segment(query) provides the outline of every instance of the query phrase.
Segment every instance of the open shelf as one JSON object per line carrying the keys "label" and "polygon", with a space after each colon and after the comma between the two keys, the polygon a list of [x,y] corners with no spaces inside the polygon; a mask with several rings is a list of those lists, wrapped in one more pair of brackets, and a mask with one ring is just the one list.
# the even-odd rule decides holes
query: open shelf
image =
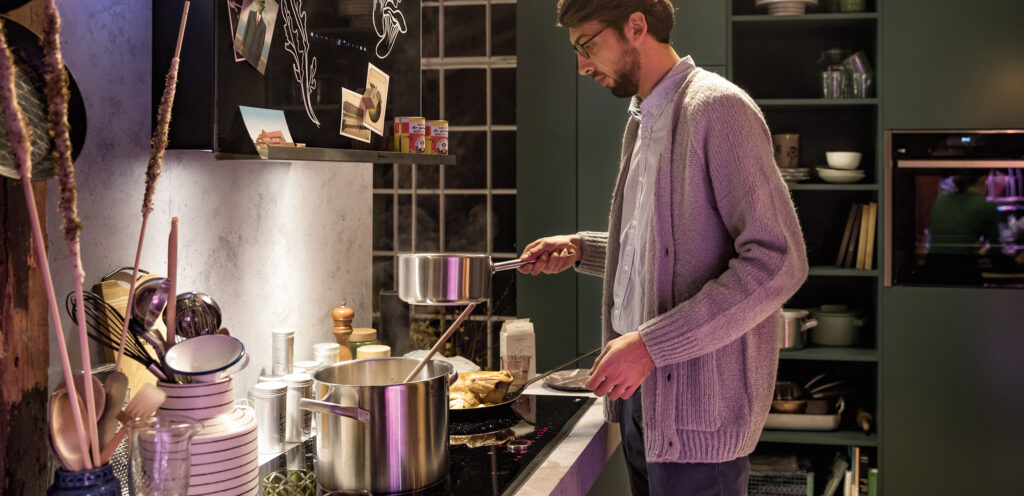
{"label": "open shelf", "polygon": [[766,429],[761,432],[760,442],[799,444],[832,445],[837,446],[878,446],[878,437],[876,433],[867,434],[860,431],[850,430],[842,430],[821,432],[817,431],[802,431],[770,430]]}
{"label": "open shelf", "polygon": [[873,362],[878,360],[878,354],[876,349],[849,347],[810,347],[799,350],[780,352],[780,359],[799,360],[842,361]]}
{"label": "open shelf", "polygon": [[[456,161],[456,155],[421,154],[365,150],[307,147],[295,147],[273,146],[269,148],[267,161],[313,161],[336,162],[377,163],[418,164],[425,165],[454,165]],[[225,160],[243,159],[248,160],[261,160],[258,155],[215,153],[215,158]]]}
{"label": "open shelf", "polygon": [[787,184],[790,190],[799,191],[877,191],[881,188],[878,184],[870,183],[842,184],[828,183],[797,183],[793,184]]}
{"label": "open shelf", "polygon": [[791,15],[777,16],[764,14],[740,15],[732,15],[732,21],[736,24],[743,25],[747,24],[770,25],[788,29],[798,28],[802,25],[820,25],[835,26],[854,25],[873,22],[878,19],[878,14],[874,12],[866,12],[864,13],[813,13],[801,15]]}
{"label": "open shelf", "polygon": [[755,100],[758,105],[762,107],[812,107],[855,106],[878,105],[878,98],[762,98]]}
{"label": "open shelf", "polygon": [[839,268],[832,266],[813,266],[809,268],[809,276],[827,276],[850,277],[877,277],[880,272],[876,269],[867,270],[850,268]]}

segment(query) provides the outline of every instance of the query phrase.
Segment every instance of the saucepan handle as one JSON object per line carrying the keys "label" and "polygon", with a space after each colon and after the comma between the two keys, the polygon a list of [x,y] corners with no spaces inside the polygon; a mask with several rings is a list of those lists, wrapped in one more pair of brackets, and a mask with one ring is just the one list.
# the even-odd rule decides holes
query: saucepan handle
{"label": "saucepan handle", "polygon": [[534,262],[534,260],[527,260],[516,259],[508,261],[492,264],[492,272],[516,268]]}
{"label": "saucepan handle", "polygon": [[300,409],[310,410],[326,414],[338,415],[354,419],[367,424],[370,420],[370,412],[366,410],[356,407],[349,407],[343,406],[333,403],[305,398],[301,398],[298,405]]}
{"label": "saucepan handle", "polygon": [[454,385],[454,384],[458,379],[458,371],[454,371],[448,376],[447,380],[449,388],[450,387]]}

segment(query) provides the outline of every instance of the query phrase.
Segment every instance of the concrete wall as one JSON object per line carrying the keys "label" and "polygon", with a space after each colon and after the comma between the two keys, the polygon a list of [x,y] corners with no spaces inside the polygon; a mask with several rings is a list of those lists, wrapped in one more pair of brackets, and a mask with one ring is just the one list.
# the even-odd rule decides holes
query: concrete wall
{"label": "concrete wall", "polygon": [[[270,362],[270,330],[276,327],[297,328],[296,359],[312,358],[312,343],[332,340],[330,310],[344,298],[356,311],[355,326],[369,326],[371,307],[371,165],[214,160],[209,151],[169,152],[156,191],[154,212],[150,216],[141,267],[166,274],[167,237],[172,216],[180,217],[178,291],[201,291],[210,294],[221,305],[225,326],[245,343],[253,361],[236,379],[236,397],[241,397],[254,384],[261,368]],[[63,17],[63,47],[65,59],[84,95],[88,117],[87,140],[75,165],[79,190],[79,214],[84,223],[82,249],[87,288],[112,269],[133,264],[141,221],[141,207],[151,131],[151,2],[91,1],[57,1]],[[58,187],[51,181],[47,207],[51,265],[59,303],[73,287],[68,252],[62,240],[57,205]],[[66,316],[63,323],[73,363],[79,363],[77,333]],[[56,346],[51,346],[50,387],[61,378]],[[172,119],[172,126],[199,125]]]}

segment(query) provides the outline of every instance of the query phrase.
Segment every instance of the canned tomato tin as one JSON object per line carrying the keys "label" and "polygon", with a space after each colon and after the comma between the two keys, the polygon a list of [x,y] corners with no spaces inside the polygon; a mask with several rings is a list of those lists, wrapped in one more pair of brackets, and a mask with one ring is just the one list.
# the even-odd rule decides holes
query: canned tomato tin
{"label": "canned tomato tin", "polygon": [[429,123],[428,129],[430,130],[430,153],[437,154],[448,154],[448,136],[449,132],[448,127],[448,121],[444,120],[434,120]]}
{"label": "canned tomato tin", "polygon": [[409,117],[409,136],[408,153],[426,153],[426,145],[425,132],[426,122],[424,117]]}

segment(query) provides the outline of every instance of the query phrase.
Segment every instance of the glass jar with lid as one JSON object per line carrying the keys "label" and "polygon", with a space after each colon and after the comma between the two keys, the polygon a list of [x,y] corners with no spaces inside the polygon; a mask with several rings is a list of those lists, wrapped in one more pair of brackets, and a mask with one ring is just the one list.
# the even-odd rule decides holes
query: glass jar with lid
{"label": "glass jar with lid", "polygon": [[376,329],[372,328],[354,328],[349,339],[349,346],[354,358],[356,355],[356,351],[359,347],[367,345],[373,345],[380,344],[377,335]]}

